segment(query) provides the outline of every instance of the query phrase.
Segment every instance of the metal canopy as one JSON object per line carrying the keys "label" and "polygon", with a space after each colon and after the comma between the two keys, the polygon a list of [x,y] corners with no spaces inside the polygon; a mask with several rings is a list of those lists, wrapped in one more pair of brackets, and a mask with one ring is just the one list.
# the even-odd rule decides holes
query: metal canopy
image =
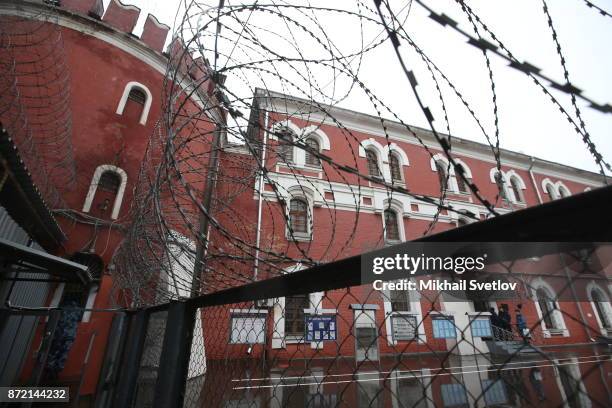
{"label": "metal canopy", "polygon": [[47,273],[58,277],[68,281],[79,282],[83,284],[89,284],[93,279],[87,267],[77,263],[22,245],[2,239],[0,239],[0,261],[5,265],[17,265],[26,267],[31,266],[26,272],[33,273]]}
{"label": "metal canopy", "polygon": [[0,122],[0,168],[7,172],[8,177],[0,188],[0,203],[17,223],[38,243],[46,249],[57,248],[66,238],[34,182],[14,142]]}

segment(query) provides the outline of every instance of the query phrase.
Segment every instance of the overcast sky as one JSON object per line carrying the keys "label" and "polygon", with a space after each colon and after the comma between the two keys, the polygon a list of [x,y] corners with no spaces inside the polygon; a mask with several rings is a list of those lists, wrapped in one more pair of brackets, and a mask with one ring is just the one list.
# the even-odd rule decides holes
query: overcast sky
{"label": "overcast sky", "polygon": [[[499,57],[491,56],[499,107],[500,142],[502,147],[587,170],[599,171],[578,134],[538,87],[526,76],[511,69]],[[612,36],[612,18],[602,16],[586,6],[583,0],[547,0],[567,63],[571,82],[598,103],[612,103],[612,54],[609,49]],[[489,135],[494,135],[490,84],[482,52],[466,44],[464,39],[448,27],[442,27],[427,17],[428,13],[416,3],[407,8],[410,1],[391,1],[403,20],[408,15],[403,26],[411,37],[443,71],[471,104]],[[540,0],[473,0],[467,2],[507,46],[519,60],[526,60],[540,68],[547,75],[564,82],[561,67]],[[359,61],[359,79],[408,123],[424,127],[428,125],[418,106],[389,41],[384,45],[369,53],[361,60],[354,59],[351,65],[355,70]],[[361,47],[361,29],[357,20],[328,14],[317,14],[318,20],[335,45],[345,54]],[[418,56],[403,42],[401,49],[409,68],[414,70],[426,105],[433,110],[437,129],[444,132],[446,128],[434,84]],[[579,101],[586,127],[599,150],[607,160],[612,160],[612,114],[598,113]],[[481,142],[485,141],[484,136],[448,87],[443,87],[442,91],[445,98],[453,135]],[[125,0],[124,3],[135,4],[144,11],[134,33],[140,34],[147,12],[155,14],[161,22],[173,25],[178,0]],[[453,0],[428,0],[429,6],[454,18],[464,30],[472,32],[468,20]],[[372,114],[376,113],[364,92],[354,91],[339,106]],[[328,90],[338,96],[350,85],[340,80],[334,89],[331,85],[332,73],[320,71],[321,86],[329,84]],[[366,44],[380,36],[381,28],[371,24],[362,33]],[[274,22],[262,14],[253,14],[249,23],[258,26],[274,27]],[[310,1],[314,4],[355,9],[352,0],[328,2]],[[574,117],[569,96],[553,90],[553,94]],[[597,5],[612,11],[612,0],[596,0]],[[316,47],[303,38],[304,51],[316,53]],[[288,91],[268,80],[268,88],[280,91]],[[272,45],[275,40],[262,34],[262,38]],[[241,59],[237,51],[232,57]],[[227,0],[226,5],[239,3]],[[374,1],[365,3],[374,8]],[[392,118],[386,111],[383,116]]]}

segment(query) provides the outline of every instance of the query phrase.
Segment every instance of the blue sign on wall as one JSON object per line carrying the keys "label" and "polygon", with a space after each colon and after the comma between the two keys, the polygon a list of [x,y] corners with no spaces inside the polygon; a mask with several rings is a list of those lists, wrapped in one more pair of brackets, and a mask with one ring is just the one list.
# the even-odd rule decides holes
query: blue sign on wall
{"label": "blue sign on wall", "polygon": [[336,315],[332,316],[305,316],[305,341],[310,342],[314,342],[330,340],[336,340],[337,327],[336,324]]}

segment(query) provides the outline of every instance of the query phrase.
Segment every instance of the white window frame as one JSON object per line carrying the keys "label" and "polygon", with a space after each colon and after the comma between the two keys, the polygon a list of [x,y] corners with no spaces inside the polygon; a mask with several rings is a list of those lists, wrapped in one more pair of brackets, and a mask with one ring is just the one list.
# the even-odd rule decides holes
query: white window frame
{"label": "white window frame", "polygon": [[[312,125],[302,128],[301,128],[289,119],[286,119],[275,122],[272,126],[269,132],[269,140],[278,140],[278,137],[274,133],[286,128],[291,132],[295,142],[300,143],[305,143],[306,139],[310,138],[314,138],[319,144],[320,151],[326,151],[330,150],[330,140],[326,133],[316,125]],[[292,145],[292,160],[289,164],[279,160],[279,164],[284,164],[296,168],[301,168],[309,170],[320,170],[322,166],[314,166],[306,164],[306,151],[298,146]]]}
{"label": "white window frame", "polygon": [[[470,183],[473,178],[471,170],[467,164],[461,159],[455,158],[455,163],[461,166],[464,170],[464,176]],[[453,169],[453,184],[456,188],[455,191],[459,194],[471,195],[470,187],[466,185],[468,190],[465,192],[460,191],[458,182],[457,180],[460,176],[456,174],[454,167]]]}
{"label": "white window frame", "polygon": [[543,317],[543,314],[538,301],[537,292],[538,289],[544,289],[556,303],[557,307],[550,317],[559,324],[559,328],[552,328],[554,334],[560,333],[564,337],[569,337],[569,331],[567,328],[561,308],[561,304],[556,299],[556,293],[550,285],[541,278],[537,278],[532,284],[532,299],[534,303],[543,335],[546,339],[552,337],[551,328],[546,327]]}
{"label": "white window frame", "polygon": [[[305,343],[305,339],[285,335],[285,297],[275,299],[273,309],[273,329],[271,345],[272,349],[282,349],[286,348],[287,344],[301,344]],[[337,315],[337,309],[323,309],[322,302],[324,292],[315,292],[309,294],[310,306],[309,308],[304,309],[304,314],[315,315]],[[296,272],[305,268],[305,266],[299,263],[292,267],[288,268],[283,271],[284,274]],[[322,349],[324,341],[318,342],[311,342],[309,346],[313,349]],[[337,337],[339,335],[338,326],[336,328]]]}
{"label": "white window frame", "polygon": [[[457,177],[459,177],[456,173],[453,165],[449,166],[449,162],[447,158],[441,153],[436,153],[430,160],[430,166],[432,171],[437,173],[436,162],[442,162],[444,169],[448,171],[447,191],[454,194],[471,195],[471,192],[468,187],[468,192],[461,192],[458,186]],[[470,168],[462,159],[453,159],[457,165],[461,165],[464,170],[464,174],[466,179],[470,180],[474,179]]]}
{"label": "white window frame", "polygon": [[[383,307],[385,315],[385,325],[387,341],[388,345],[396,346],[399,343],[393,339],[392,316],[416,316],[417,326],[417,344],[422,344],[426,343],[426,336],[422,313],[421,302],[421,296],[419,291],[405,291],[406,296],[408,296],[410,306],[410,310],[406,312],[402,311],[393,311],[391,303],[390,290],[382,290],[383,303]],[[415,278],[410,278],[409,280],[416,283]],[[408,340],[401,340],[404,342]]]}
{"label": "white window frame", "polygon": [[[287,222],[285,230],[286,230],[285,237],[290,241],[312,241],[313,237],[314,217],[314,204],[313,191],[305,187],[298,186],[294,186],[288,189],[286,198],[284,197],[286,203],[284,207]],[[289,229],[290,219],[290,203],[294,199],[305,201],[307,205],[307,218],[306,223],[307,229],[307,233],[293,231]]]}
{"label": "white window frame", "polygon": [[[396,200],[392,199],[390,200],[392,201],[386,200],[383,201],[383,207],[381,212],[381,216],[383,232],[383,237],[385,244],[394,244],[406,241],[405,231],[404,226],[404,211],[402,203]],[[394,240],[388,241],[386,237],[385,212],[387,210],[391,210],[395,212],[397,217],[399,235],[400,237],[399,241]]]}
{"label": "white window frame", "polygon": [[602,287],[598,285],[592,280],[587,286],[587,296],[589,301],[595,317],[599,328],[602,335],[609,336],[612,332],[612,328],[606,329],[603,324],[600,318],[596,308],[595,303],[592,298],[592,292],[595,291],[599,292],[600,295],[604,301],[600,303],[606,316],[608,321],[612,322],[612,307],[610,302],[610,298],[608,294]]}
{"label": "white window frame", "polygon": [[151,107],[152,101],[152,95],[149,89],[143,84],[135,81],[132,81],[127,83],[125,87],[121,98],[117,107],[116,114],[122,115],[128,100],[130,91],[135,88],[145,93],[146,97],[141,114],[138,122],[142,125],[146,124],[149,112]]}
{"label": "white window frame", "polygon": [[[526,185],[524,181],[520,175],[514,170],[508,170],[504,175],[504,179],[507,184],[506,192],[510,194],[508,195],[512,202],[519,204],[523,204],[527,202],[526,201],[524,190],[526,190]],[[521,197],[517,197],[514,193],[514,188],[512,188],[512,180],[516,181],[520,196]]]}
{"label": "white window frame", "polygon": [[[568,187],[561,181],[557,181],[555,184],[556,189],[558,198],[565,198],[571,196],[572,194]],[[564,191],[566,195],[564,195],[560,192]]]}
{"label": "white window frame", "polygon": [[91,208],[98,186],[101,177],[104,172],[109,171],[116,173],[120,177],[121,181],[120,185],[115,196],[111,218],[116,219],[118,218],[126,187],[127,183],[127,173],[122,169],[113,165],[105,164],[97,167],[94,173],[82,210],[82,212],[86,213],[90,212]]}

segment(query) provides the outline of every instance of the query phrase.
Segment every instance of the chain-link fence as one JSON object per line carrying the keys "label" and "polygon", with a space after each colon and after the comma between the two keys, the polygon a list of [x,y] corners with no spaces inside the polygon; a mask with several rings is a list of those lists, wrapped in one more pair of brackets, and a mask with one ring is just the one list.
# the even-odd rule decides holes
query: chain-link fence
{"label": "chain-link fence", "polygon": [[[132,331],[141,344],[123,353],[141,352],[139,368],[131,371],[137,385],[129,397],[131,406],[160,406],[159,399],[188,407],[421,407],[514,406],[609,407],[610,354],[605,341],[612,331],[610,305],[604,288],[609,281],[612,246],[575,244],[571,250],[554,244],[505,244],[511,247],[531,248],[520,256],[490,255],[486,269],[472,276],[417,274],[404,280],[408,289],[380,289],[381,284],[400,284],[402,280],[363,278],[359,285],[343,285],[346,276],[360,276],[357,268],[343,275],[340,268],[360,267],[358,263],[333,263],[309,269],[294,270],[282,276],[180,302],[175,302],[136,313],[146,317],[145,331]],[[504,286],[497,290],[464,290],[456,287],[434,288],[423,282],[446,282],[456,284],[473,281]],[[405,244],[395,248],[400,253],[411,248]],[[135,344],[129,336],[126,344]]]}

